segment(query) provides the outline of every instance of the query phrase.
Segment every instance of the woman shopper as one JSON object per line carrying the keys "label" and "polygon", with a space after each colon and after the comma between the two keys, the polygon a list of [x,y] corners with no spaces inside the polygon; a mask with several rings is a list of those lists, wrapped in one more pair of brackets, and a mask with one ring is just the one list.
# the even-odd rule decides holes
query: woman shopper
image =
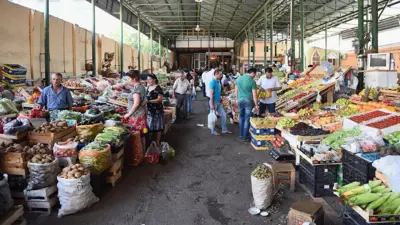
{"label": "woman shopper", "polygon": [[127,73],[127,86],[131,91],[128,97],[128,112],[124,115],[124,119],[127,120],[131,127],[131,131],[136,131],[140,132],[141,136],[143,152],[146,146],[144,134],[147,133],[146,108],[147,101],[146,96],[146,91],[145,87],[140,84],[141,79],[140,74],[138,70],[134,70]]}
{"label": "woman shopper", "polygon": [[152,75],[148,75],[147,80],[148,87],[147,92],[147,121],[149,132],[153,132],[155,135],[155,141],[157,146],[160,146],[161,136],[164,129],[164,121],[163,98],[163,92],[162,88],[158,85],[158,81],[155,75],[150,74]]}

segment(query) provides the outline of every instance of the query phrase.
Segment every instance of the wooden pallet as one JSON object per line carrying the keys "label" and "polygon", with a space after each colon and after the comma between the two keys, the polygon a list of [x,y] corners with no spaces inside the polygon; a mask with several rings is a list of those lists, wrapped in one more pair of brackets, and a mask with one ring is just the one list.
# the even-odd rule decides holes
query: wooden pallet
{"label": "wooden pallet", "polygon": [[39,201],[46,202],[50,201],[51,198],[56,195],[58,188],[57,190],[57,185],[53,185],[53,186],[35,190],[24,190],[24,195],[25,199],[27,202],[32,201]]}
{"label": "wooden pallet", "polygon": [[27,163],[25,159],[26,154],[25,153],[11,152],[5,152],[1,154],[0,155],[0,167],[3,168],[21,168],[26,169],[27,167]]}
{"label": "wooden pallet", "polygon": [[120,170],[117,174],[112,176],[106,177],[106,183],[109,183],[114,187],[116,184],[120,179],[122,175],[122,171]]}
{"label": "wooden pallet", "polygon": [[29,212],[34,213],[40,213],[48,215],[50,215],[52,211],[52,208],[56,205],[58,201],[58,197],[56,196],[54,196],[50,198],[49,201],[41,201],[31,200],[27,202],[27,206],[29,210]]}
{"label": "wooden pallet", "polygon": [[6,168],[2,168],[4,173],[11,175],[20,175],[24,177],[26,177],[28,173],[27,169],[23,168],[12,168],[4,167]]}
{"label": "wooden pallet", "polygon": [[112,160],[113,162],[117,162],[119,159],[123,157],[124,153],[124,148],[122,148],[116,153],[112,153]]}
{"label": "wooden pallet", "polygon": [[123,162],[123,157],[119,158],[116,162],[115,161],[109,170],[107,171],[110,173],[114,176],[116,176],[118,173],[119,172],[122,170]]}
{"label": "wooden pallet", "polygon": [[[75,130],[73,131],[66,135],[56,139],[43,138],[33,139],[29,139],[29,137],[28,136],[28,141],[29,145],[34,145],[40,143],[47,144],[51,146],[51,147],[56,143],[61,141],[65,141],[70,138],[73,138],[78,135],[77,134]],[[73,128],[75,129],[75,127]]]}
{"label": "wooden pallet", "polygon": [[23,217],[24,212],[23,207],[22,205],[14,205],[8,213],[0,219],[0,224],[3,225],[23,225],[27,223]]}
{"label": "wooden pallet", "polygon": [[72,126],[67,129],[57,133],[42,133],[32,132],[32,131],[28,133],[28,140],[32,141],[30,140],[36,141],[36,143],[48,143],[53,141],[58,140],[62,138],[71,134],[72,133],[76,133],[76,128],[73,126]]}

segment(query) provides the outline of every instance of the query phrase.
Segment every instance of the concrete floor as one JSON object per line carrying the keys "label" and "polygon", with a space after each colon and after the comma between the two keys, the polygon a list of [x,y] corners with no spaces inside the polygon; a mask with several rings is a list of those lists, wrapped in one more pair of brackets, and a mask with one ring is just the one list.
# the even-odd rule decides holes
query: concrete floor
{"label": "concrete floor", "polygon": [[[250,174],[257,164],[265,162],[271,162],[267,152],[253,150],[249,144],[244,144],[237,140],[237,134],[217,137],[211,136],[208,129],[204,127],[198,127],[197,124],[206,124],[206,118],[207,102],[199,101],[193,104],[196,115],[191,115],[188,120],[175,123],[165,138],[176,151],[176,156],[166,165],[151,165],[147,164],[134,168],[124,168],[123,177],[116,187],[111,189],[93,206],[81,212],[58,219],[56,212],[49,216],[39,216],[27,213],[28,224],[37,225],[140,225],[208,225],[247,224],[251,225],[272,224],[287,224],[287,214],[292,203],[298,200],[312,198],[297,184],[295,193],[289,192],[287,186],[281,187],[272,206],[268,211],[272,214],[268,217],[250,216],[247,211],[252,202]],[[325,205],[326,217],[325,224],[341,224],[341,219],[333,209],[322,199],[316,199]],[[330,197],[327,202],[331,205],[338,201]],[[237,125],[230,125],[231,129],[237,133]]]}

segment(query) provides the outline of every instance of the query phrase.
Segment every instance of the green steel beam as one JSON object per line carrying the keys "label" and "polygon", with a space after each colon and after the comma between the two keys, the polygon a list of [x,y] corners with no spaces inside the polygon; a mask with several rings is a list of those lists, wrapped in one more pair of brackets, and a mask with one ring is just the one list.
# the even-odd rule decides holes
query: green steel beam
{"label": "green steel beam", "polygon": [[295,69],[295,64],[296,60],[295,55],[295,22],[294,18],[295,12],[295,0],[291,0],[290,12],[291,16],[290,15],[291,19],[291,39],[291,70],[292,74]]}
{"label": "green steel beam", "polygon": [[49,0],[46,0],[45,3],[44,17],[45,27],[45,85],[47,86],[51,84],[50,69],[50,41],[49,28],[50,30],[49,23]]}
{"label": "green steel beam", "polygon": [[247,71],[250,67],[250,55],[251,51],[250,47],[251,49],[250,42],[250,31],[247,31],[246,33],[247,35],[245,36],[247,36],[248,52],[248,58],[247,62],[248,60],[247,66],[248,64],[247,69]]}
{"label": "green steel beam", "polygon": [[150,67],[152,74],[153,72],[153,59],[152,61],[153,55],[153,30],[151,26],[150,33]]}
{"label": "green steel beam", "polygon": [[253,59],[252,66],[255,67],[255,51],[256,53],[255,38],[256,34],[255,27],[253,27],[252,43],[253,47]]}
{"label": "green steel beam", "polygon": [[358,54],[364,54],[364,0],[358,0],[358,26],[357,35],[359,43],[360,49],[360,50]]}
{"label": "green steel beam", "polygon": [[159,37],[158,46],[159,50],[158,48],[159,52],[158,54],[160,57],[159,67],[160,66],[159,68],[163,67],[162,66],[162,59],[161,61],[162,54],[161,56],[162,52],[161,41],[161,36],[159,32]]}
{"label": "green steel beam", "polygon": [[300,31],[301,35],[300,40],[300,47],[301,69],[299,70],[303,71],[305,68],[304,61],[304,1],[306,0],[300,0],[300,19]]}
{"label": "green steel beam", "polygon": [[123,27],[123,1],[125,0],[120,0],[120,73],[121,77],[122,77],[124,70],[124,64],[123,46]]}
{"label": "green steel beam", "polygon": [[268,21],[267,7],[264,7],[264,21],[265,19],[264,24],[264,39],[263,37],[264,43],[264,55],[263,53],[264,59],[264,68],[268,67],[267,66],[267,58],[266,53],[267,55],[266,50],[267,46],[266,42],[267,36],[267,19]]}
{"label": "green steel beam", "polygon": [[327,32],[327,25],[325,25],[325,54],[324,52],[325,56],[325,61],[328,61],[328,56],[327,58],[328,54],[328,52],[327,54],[328,50],[327,44],[328,40],[327,42],[328,37]]}
{"label": "green steel beam", "polygon": [[138,48],[138,69],[140,73],[141,71],[141,40],[140,36],[141,30],[141,25],[140,12],[138,15],[138,22],[137,20],[138,26],[138,45],[137,50]]}
{"label": "green steel beam", "polygon": [[97,75],[96,56],[96,27],[95,10],[96,6],[95,5],[95,0],[92,0],[92,63],[93,71],[92,76],[96,76]]}
{"label": "green steel beam", "polygon": [[[240,5],[242,4],[243,0],[240,0],[239,4],[237,4],[237,5],[233,12],[231,18],[230,16],[230,21],[229,21],[227,26],[226,27],[226,31],[225,29],[224,33],[228,30],[230,26],[232,21],[235,21],[233,20],[236,16],[236,18],[239,18],[236,14],[237,11]],[[244,17],[245,18],[247,21],[247,17]],[[241,18],[244,18],[242,17],[240,17]]]}
{"label": "green steel beam", "polygon": [[270,41],[270,50],[269,48],[270,54],[270,63],[273,64],[273,38],[274,22],[273,13],[273,9],[271,6],[270,17],[270,37],[269,35]]}
{"label": "green steel beam", "polygon": [[372,23],[372,30],[371,34],[372,42],[372,49],[374,49],[377,53],[378,51],[378,18],[379,20],[378,11],[378,0],[371,0],[371,5]]}

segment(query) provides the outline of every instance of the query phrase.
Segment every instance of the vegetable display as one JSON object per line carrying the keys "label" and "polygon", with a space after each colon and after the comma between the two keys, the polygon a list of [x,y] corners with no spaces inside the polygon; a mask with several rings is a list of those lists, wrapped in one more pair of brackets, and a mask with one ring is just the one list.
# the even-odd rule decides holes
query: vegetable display
{"label": "vegetable display", "polygon": [[323,140],[323,144],[327,145],[331,147],[335,150],[339,150],[344,143],[345,143],[344,139],[347,138],[356,136],[362,133],[359,127],[356,127],[350,130],[340,130],[332,134],[331,134]]}
{"label": "vegetable display", "polygon": [[90,173],[88,169],[83,166],[85,165],[79,164],[75,164],[64,168],[60,174],[59,173],[59,177],[66,179],[78,179],[85,175],[89,174]]}
{"label": "vegetable display", "polygon": [[41,125],[41,126],[34,129],[33,132],[40,133],[56,133],[60,132],[69,128],[67,122],[62,120],[56,120],[49,123],[47,122]]}
{"label": "vegetable display", "polygon": [[263,179],[268,178],[272,176],[271,169],[264,165],[259,165],[252,171],[251,175],[257,178],[258,179]]}
{"label": "vegetable display", "polygon": [[57,157],[72,157],[77,155],[77,143],[72,140],[74,139],[71,138],[66,141],[62,142],[58,142],[54,145],[53,150],[54,156]]}
{"label": "vegetable display", "polygon": [[89,168],[90,172],[96,174],[100,174],[109,168],[112,164],[112,159],[111,155],[110,146],[106,144],[104,144],[94,141],[87,145],[82,149],[80,150],[79,155],[79,159],[80,163],[81,163]]}
{"label": "vegetable display", "polygon": [[379,121],[367,124],[365,124],[365,125],[370,127],[379,129],[383,129],[396,125],[400,124],[400,116],[393,116]]}
{"label": "vegetable display", "polygon": [[346,106],[352,103],[350,101],[349,99],[341,98],[339,99],[334,103],[337,105],[342,106]]}
{"label": "vegetable display", "polygon": [[299,123],[290,128],[290,133],[294,135],[305,136],[317,136],[322,135],[329,134],[329,131],[326,131],[322,129],[316,128],[314,128],[305,123],[301,122],[302,123]]}
{"label": "vegetable display", "polygon": [[79,122],[81,119],[82,114],[81,113],[67,110],[62,110],[62,111],[58,113],[58,120],[75,120]]}
{"label": "vegetable display", "polygon": [[35,154],[30,160],[29,162],[34,163],[41,164],[50,163],[54,160],[54,156],[50,154],[44,154],[38,153],[40,154]]}
{"label": "vegetable display", "polygon": [[400,193],[391,192],[391,189],[384,186],[380,180],[376,180],[374,181],[370,181],[368,184],[360,185],[360,182],[354,182],[344,186],[338,189],[338,192],[345,202],[346,202],[352,206],[359,206],[364,209],[374,210],[374,214],[387,215],[400,215]]}
{"label": "vegetable display", "polygon": [[389,115],[391,114],[381,111],[373,111],[371,112],[370,112],[363,114],[350,117],[349,119],[357,123],[359,123],[370,120],[376,118]]}

